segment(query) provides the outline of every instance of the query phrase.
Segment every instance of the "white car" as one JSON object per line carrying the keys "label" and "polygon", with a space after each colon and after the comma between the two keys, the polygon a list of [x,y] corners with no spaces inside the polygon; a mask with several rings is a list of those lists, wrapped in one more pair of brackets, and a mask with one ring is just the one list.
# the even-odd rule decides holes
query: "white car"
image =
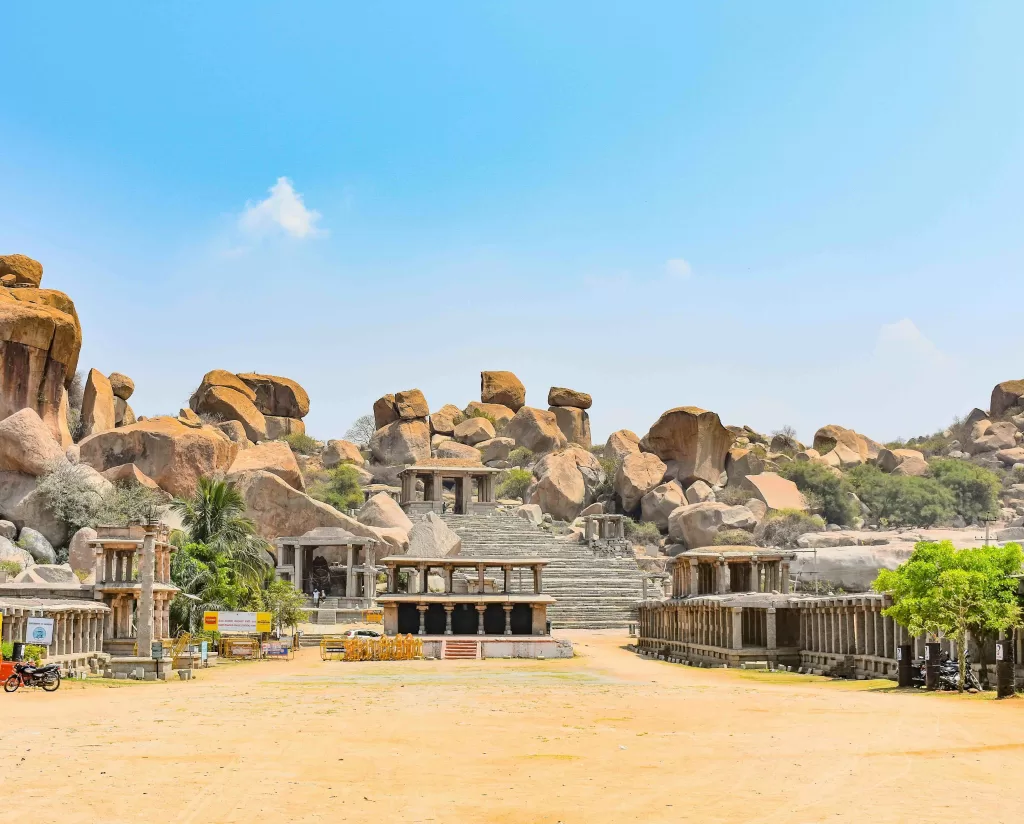
{"label": "white car", "polygon": [[382,637],[382,633],[374,630],[366,629],[352,629],[345,632],[345,637],[350,638],[378,638]]}

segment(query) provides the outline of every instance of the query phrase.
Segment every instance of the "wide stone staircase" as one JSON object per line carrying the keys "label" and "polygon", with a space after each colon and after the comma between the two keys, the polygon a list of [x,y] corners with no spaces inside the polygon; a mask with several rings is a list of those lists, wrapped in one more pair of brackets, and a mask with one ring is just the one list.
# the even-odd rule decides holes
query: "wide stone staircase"
{"label": "wide stone staircase", "polygon": [[[516,515],[499,511],[491,516],[444,514],[444,522],[462,538],[461,558],[544,558],[550,560],[543,573],[543,591],[557,600],[549,609],[548,616],[555,628],[620,628],[636,619],[636,605],[643,595],[643,574],[633,557],[615,557],[594,552],[586,545],[557,537]],[[512,589],[518,589],[518,571],[512,571]],[[523,580],[523,589],[532,588],[532,580]]]}

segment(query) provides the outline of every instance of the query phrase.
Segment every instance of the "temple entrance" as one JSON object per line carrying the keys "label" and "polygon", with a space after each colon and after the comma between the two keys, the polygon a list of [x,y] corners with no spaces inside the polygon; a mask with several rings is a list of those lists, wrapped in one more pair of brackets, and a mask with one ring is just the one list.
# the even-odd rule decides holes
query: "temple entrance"
{"label": "temple entrance", "polygon": [[444,634],[446,627],[446,613],[442,604],[430,604],[427,610],[425,620],[425,626],[426,634],[431,635],[437,635]]}
{"label": "temple entrance", "polygon": [[398,604],[398,634],[418,634],[419,630],[419,614],[415,604]]}
{"label": "temple entrance", "polygon": [[455,604],[452,616],[452,632],[456,635],[476,635],[478,631],[478,615],[474,605],[465,603]]}
{"label": "temple entrance", "polygon": [[532,607],[528,604],[515,604],[512,609],[511,622],[512,635],[532,635]]}
{"label": "temple entrance", "polygon": [[484,614],[484,626],[485,634],[492,635],[502,635],[505,630],[505,613],[501,604],[488,604]]}

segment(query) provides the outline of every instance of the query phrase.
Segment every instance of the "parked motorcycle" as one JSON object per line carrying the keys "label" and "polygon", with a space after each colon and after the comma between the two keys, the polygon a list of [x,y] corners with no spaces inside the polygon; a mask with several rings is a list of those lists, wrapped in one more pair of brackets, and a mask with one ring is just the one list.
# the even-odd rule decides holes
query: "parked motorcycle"
{"label": "parked motorcycle", "polygon": [[[943,653],[936,667],[937,683],[937,689],[945,691],[957,691],[959,687],[959,663],[957,659],[951,658],[945,653]],[[974,689],[980,691],[984,690],[971,667],[970,659],[968,656],[966,669],[965,686],[966,690]],[[924,688],[926,681],[926,663],[921,661],[920,665],[915,665],[913,671],[912,686]]]}
{"label": "parked motorcycle", "polygon": [[61,683],[61,675],[59,666],[55,664],[39,667],[26,663],[14,665],[14,671],[4,683],[4,692],[13,693],[22,686],[31,687],[41,687],[44,691],[53,692],[59,688]]}

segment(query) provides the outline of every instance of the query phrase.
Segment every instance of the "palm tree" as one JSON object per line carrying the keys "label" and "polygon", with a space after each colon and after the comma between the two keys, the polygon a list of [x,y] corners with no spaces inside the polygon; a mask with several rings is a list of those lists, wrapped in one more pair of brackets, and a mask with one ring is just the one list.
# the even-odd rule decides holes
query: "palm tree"
{"label": "palm tree", "polygon": [[246,515],[246,502],[232,482],[204,477],[199,479],[195,492],[189,498],[174,498],[170,508],[181,516],[183,529],[171,538],[175,544],[188,543],[205,545],[216,556],[223,556],[235,570],[239,578],[248,583],[256,585],[265,578],[268,568],[268,544],[257,533],[256,526]]}

